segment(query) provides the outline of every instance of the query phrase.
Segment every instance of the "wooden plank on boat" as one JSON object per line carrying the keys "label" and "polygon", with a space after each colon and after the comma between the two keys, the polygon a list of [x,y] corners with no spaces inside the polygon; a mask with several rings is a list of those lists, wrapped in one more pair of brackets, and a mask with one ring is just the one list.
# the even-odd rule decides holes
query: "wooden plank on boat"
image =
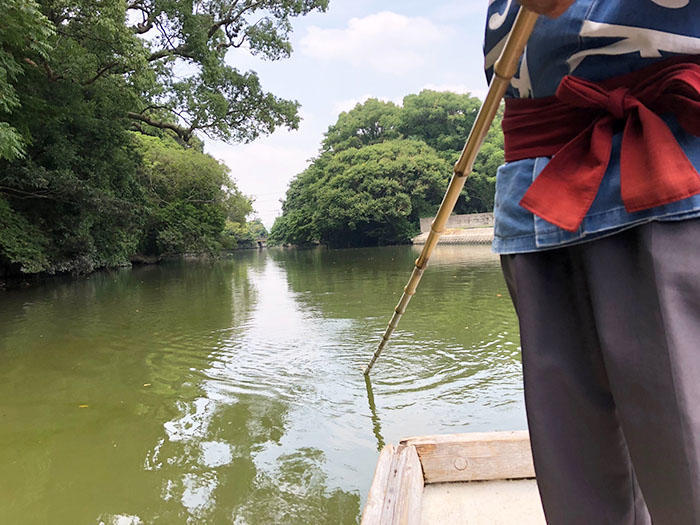
{"label": "wooden plank on boat", "polygon": [[396,482],[390,484],[385,503],[382,519],[383,524],[419,525],[422,511],[422,498],[424,486],[424,479],[421,464],[415,446],[399,446],[397,450],[397,459],[395,469],[393,473]]}
{"label": "wooden plank on boat", "polygon": [[396,449],[392,444],[384,446],[379,457],[372,482],[363,513],[362,524],[371,524],[380,523],[385,494],[388,484],[389,476]]}
{"label": "wooden plank on boat", "polygon": [[417,452],[423,469],[425,483],[476,481],[507,479],[535,478],[530,446],[528,431],[475,433],[417,437],[402,440],[399,446],[414,446]]}
{"label": "wooden plank on boat", "polygon": [[362,520],[362,525],[420,525],[422,509],[422,498],[424,486],[422,467],[415,447],[401,445],[395,448],[389,444],[382,450],[365,508]]}

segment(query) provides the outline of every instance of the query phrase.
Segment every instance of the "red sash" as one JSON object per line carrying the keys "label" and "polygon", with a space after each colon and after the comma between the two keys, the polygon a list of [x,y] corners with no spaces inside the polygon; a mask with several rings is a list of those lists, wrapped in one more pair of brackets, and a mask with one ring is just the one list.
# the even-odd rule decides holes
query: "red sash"
{"label": "red sash", "polygon": [[620,159],[621,183],[621,197],[627,211],[634,212],[674,202],[700,193],[700,177],[666,124],[658,115],[671,112],[685,131],[700,137],[700,56],[683,56],[664,61],[636,72],[597,83],[570,76],[563,77],[554,97],[534,99],[506,99],[506,109],[503,121],[506,161],[550,155],[551,160],[527,191],[520,204],[531,212],[568,231],[576,231],[594,200],[610,160],[613,134],[623,129]]}

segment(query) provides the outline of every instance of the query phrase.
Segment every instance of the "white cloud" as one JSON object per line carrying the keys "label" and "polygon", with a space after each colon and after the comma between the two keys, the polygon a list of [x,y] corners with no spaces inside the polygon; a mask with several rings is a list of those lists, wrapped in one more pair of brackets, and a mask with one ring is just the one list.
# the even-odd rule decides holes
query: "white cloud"
{"label": "white cloud", "polygon": [[437,25],[427,18],[421,17],[410,17],[388,11],[384,11],[361,18],[352,18],[345,29],[325,29],[315,26],[310,27],[301,41],[301,52],[316,59],[344,61],[358,67],[369,67],[378,71],[396,74],[406,74],[425,64],[435,50],[435,44],[441,43],[448,39],[455,31],[450,27]]}

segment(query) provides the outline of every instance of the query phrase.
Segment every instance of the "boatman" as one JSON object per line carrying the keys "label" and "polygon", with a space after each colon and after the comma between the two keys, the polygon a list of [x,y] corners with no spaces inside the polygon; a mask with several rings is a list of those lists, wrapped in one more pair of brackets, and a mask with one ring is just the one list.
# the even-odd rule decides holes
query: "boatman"
{"label": "boatman", "polygon": [[[521,0],[524,5],[549,17],[540,17],[508,92],[504,121],[506,164],[499,169],[496,188],[494,249],[498,253],[520,323],[526,406],[537,479],[547,521],[551,524],[700,525],[700,174],[700,0]],[[488,76],[511,28],[518,7],[513,0],[490,0],[485,46]]]}

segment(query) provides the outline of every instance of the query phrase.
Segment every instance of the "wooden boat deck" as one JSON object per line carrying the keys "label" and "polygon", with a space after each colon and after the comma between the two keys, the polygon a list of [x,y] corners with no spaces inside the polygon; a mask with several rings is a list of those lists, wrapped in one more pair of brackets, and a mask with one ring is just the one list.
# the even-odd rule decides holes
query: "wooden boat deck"
{"label": "wooden boat deck", "polygon": [[448,525],[452,523],[476,525],[512,524],[539,525],[545,523],[535,481],[528,432],[477,433],[419,437],[402,440],[398,446],[388,445],[381,452],[363,515],[362,525],[414,524],[419,525]]}
{"label": "wooden boat deck", "polygon": [[523,479],[521,480],[503,480],[432,484],[425,486],[422,498],[421,524],[426,525],[438,524],[443,525],[545,525],[545,520],[535,479]]}

